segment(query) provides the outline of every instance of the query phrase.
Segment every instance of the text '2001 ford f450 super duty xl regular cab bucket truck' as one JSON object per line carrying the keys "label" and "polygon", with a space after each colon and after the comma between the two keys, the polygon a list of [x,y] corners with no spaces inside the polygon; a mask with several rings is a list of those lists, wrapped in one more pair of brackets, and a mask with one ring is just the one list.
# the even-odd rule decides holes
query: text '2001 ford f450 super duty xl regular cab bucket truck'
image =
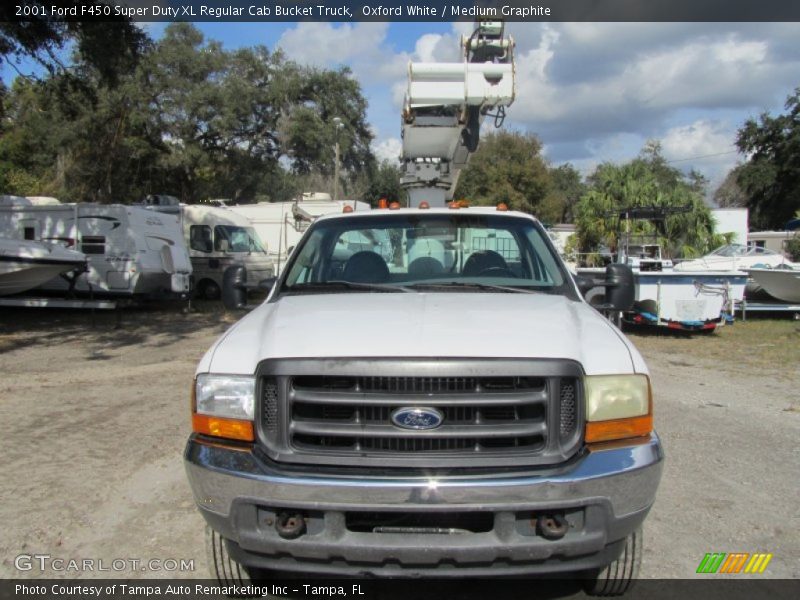
{"label": "text '2001 ford f450 super duty xl regular cab bucket truck'", "polygon": [[[637,350],[611,323],[587,303],[536,218],[520,213],[485,208],[383,210],[324,216],[312,224],[265,301],[227,331],[204,356],[197,369],[193,403],[193,429],[185,453],[186,468],[196,501],[206,521],[212,572],[223,581],[240,582],[256,571],[286,570],[329,576],[488,576],[581,573],[594,593],[624,593],[641,560],[641,525],[654,501],[664,455],[652,425],[652,398],[647,368]],[[606,279],[610,304],[632,302],[632,277],[624,265],[613,265]]]}

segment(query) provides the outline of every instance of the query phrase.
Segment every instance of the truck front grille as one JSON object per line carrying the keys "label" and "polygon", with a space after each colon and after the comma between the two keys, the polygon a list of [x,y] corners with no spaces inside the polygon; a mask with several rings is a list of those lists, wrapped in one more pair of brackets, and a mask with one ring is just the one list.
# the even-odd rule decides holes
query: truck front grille
{"label": "truck front grille", "polygon": [[[446,370],[465,369],[471,376],[387,375],[361,374],[359,361],[347,372],[347,364],[335,363],[342,373],[309,374],[303,373],[313,367],[313,361],[297,361],[303,367],[287,373],[263,373],[260,381],[261,409],[260,438],[271,457],[279,461],[356,466],[499,466],[553,464],[561,462],[577,450],[580,442],[580,369],[573,363],[561,361],[526,362],[527,369],[514,360],[511,364],[475,361],[445,362]],[[392,416],[402,409],[421,409],[442,419],[437,426],[414,429],[405,427]],[[369,370],[381,372],[381,364],[370,361]],[[413,370],[413,361],[404,361],[405,370]],[[513,365],[518,365],[519,373],[509,374]],[[423,370],[432,370],[427,362]]]}

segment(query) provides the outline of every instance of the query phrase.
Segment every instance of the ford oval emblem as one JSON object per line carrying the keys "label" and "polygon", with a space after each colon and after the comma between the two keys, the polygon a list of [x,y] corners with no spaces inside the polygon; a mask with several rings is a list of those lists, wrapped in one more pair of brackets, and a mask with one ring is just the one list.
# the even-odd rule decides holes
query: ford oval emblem
{"label": "ford oval emblem", "polygon": [[438,427],[442,424],[444,417],[440,411],[434,408],[424,407],[401,407],[392,412],[391,417],[392,423],[398,427],[405,429],[418,430],[430,430]]}

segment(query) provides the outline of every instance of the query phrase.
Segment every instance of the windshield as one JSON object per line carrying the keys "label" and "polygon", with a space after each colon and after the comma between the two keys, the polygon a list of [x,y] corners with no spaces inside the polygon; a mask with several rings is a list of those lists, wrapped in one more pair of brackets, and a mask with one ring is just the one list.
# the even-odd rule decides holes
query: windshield
{"label": "windshield", "polygon": [[543,229],[530,219],[503,215],[468,214],[418,214],[401,213],[392,215],[336,218],[316,222],[293,256],[280,291],[294,293],[323,293],[327,291],[484,291],[570,293],[566,275]]}
{"label": "windshield", "polygon": [[251,227],[247,227],[224,225],[217,225],[214,229],[215,249],[218,251],[223,251],[223,241],[227,242],[227,251],[232,252],[266,252],[264,246],[255,230]]}
{"label": "windshield", "polygon": [[726,257],[745,256],[777,255],[777,253],[768,249],[756,246],[746,246],[739,244],[729,244],[716,249],[709,255]]}

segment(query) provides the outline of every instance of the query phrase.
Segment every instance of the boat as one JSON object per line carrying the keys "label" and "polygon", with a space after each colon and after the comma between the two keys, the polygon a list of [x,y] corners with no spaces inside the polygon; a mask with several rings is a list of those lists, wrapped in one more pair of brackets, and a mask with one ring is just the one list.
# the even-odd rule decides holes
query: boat
{"label": "boat", "polygon": [[759,246],[747,246],[740,244],[726,244],[700,258],[681,262],[673,266],[674,271],[689,271],[693,272],[704,271],[739,271],[754,267],[764,266],[774,268],[783,264],[788,261],[781,253]]}
{"label": "boat", "polygon": [[665,326],[672,329],[689,330],[712,330],[725,321],[727,315],[733,314],[733,301],[743,299],[747,276],[745,272],[729,271],[680,272],[675,270],[662,272],[634,272],[636,284],[636,301],[632,312],[625,318],[633,323]]}
{"label": "boat", "polygon": [[38,287],[62,274],[86,270],[87,258],[85,254],[54,244],[22,240],[0,238],[0,297],[23,293]]}
{"label": "boat", "polygon": [[[726,321],[733,313],[734,301],[743,297],[748,273],[736,271],[700,271],[696,272],[660,271],[644,271],[634,268],[633,273],[636,286],[635,302],[632,310],[623,315],[623,320],[631,324],[660,326],[685,331],[710,331]],[[589,302],[595,305],[603,304],[604,288],[594,288],[585,296]],[[604,271],[600,269],[578,269],[578,274],[599,278]]]}
{"label": "boat", "polygon": [[765,269],[767,268],[752,268],[747,270],[748,274],[752,277],[759,286],[771,296],[777,299],[785,302],[794,303],[800,302],[800,263],[785,264],[782,268]]}

